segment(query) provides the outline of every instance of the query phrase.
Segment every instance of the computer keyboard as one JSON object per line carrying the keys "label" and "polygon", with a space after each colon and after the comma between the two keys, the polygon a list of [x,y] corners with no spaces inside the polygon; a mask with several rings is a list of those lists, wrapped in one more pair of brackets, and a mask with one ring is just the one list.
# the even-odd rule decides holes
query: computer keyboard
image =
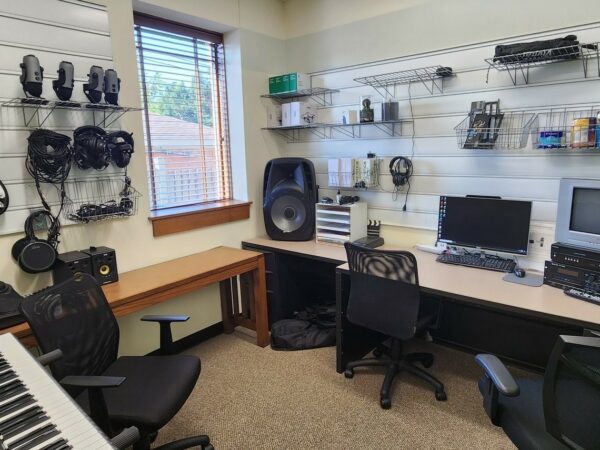
{"label": "computer keyboard", "polygon": [[595,304],[600,305],[600,293],[573,288],[566,288],[564,291],[565,294],[569,296]]}
{"label": "computer keyboard", "polygon": [[483,258],[477,254],[468,254],[458,255],[445,253],[438,256],[436,260],[441,263],[458,265],[502,272],[513,272],[516,267],[516,263],[514,261],[500,258],[484,257]]}

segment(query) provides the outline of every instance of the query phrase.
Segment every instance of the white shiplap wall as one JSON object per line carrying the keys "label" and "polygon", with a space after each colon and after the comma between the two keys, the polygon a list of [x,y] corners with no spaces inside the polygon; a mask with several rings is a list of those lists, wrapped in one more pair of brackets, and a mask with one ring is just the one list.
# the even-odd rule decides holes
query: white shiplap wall
{"label": "white shiplap wall", "polygon": [[[20,1],[0,1],[0,102],[24,96],[19,80],[20,70],[19,66],[24,55],[31,54],[37,56],[44,71],[43,97],[56,101],[51,82],[58,77],[56,72],[61,61],[73,62],[75,73],[75,84],[72,99],[76,101],[87,101],[82,90],[82,84],[87,81],[87,74],[91,65],[99,65],[105,69],[113,67],[108,14],[105,7],[87,1],[69,0],[18,0]],[[30,176],[25,169],[25,160],[29,130],[25,127],[21,108],[0,108],[0,179],[6,184],[10,197],[9,211],[0,216],[0,235],[22,231],[24,222],[31,210],[42,206]],[[42,127],[72,136],[72,131],[80,125],[91,124],[93,120],[92,113],[63,110],[54,112]],[[111,167],[103,172],[72,170],[70,178],[91,178],[112,173],[115,169]],[[51,203],[58,201],[57,190],[51,186],[43,186]],[[28,116],[32,112],[26,109]]]}
{"label": "white shiplap wall", "polygon": [[[436,92],[432,95],[419,83],[398,87],[396,93],[402,117],[410,116],[409,94],[412,99],[415,133],[413,158],[415,171],[406,212],[401,212],[405,197],[401,194],[396,202],[388,192],[393,188],[388,169],[389,160],[395,155],[412,156],[411,125],[402,127],[407,135],[402,137],[366,139],[286,143],[285,155],[308,157],[314,162],[321,195],[333,196],[335,189],[327,188],[327,158],[366,156],[366,152],[374,152],[384,159],[381,175],[382,189],[356,192],[369,203],[369,218],[380,220],[387,225],[436,230],[439,195],[498,195],[508,199],[533,200],[532,229],[552,238],[555,221],[559,180],[563,177],[600,178],[600,151],[584,151],[559,154],[533,148],[531,142],[522,150],[466,150],[458,147],[454,128],[467,114],[472,101],[481,100],[493,101],[499,99],[503,112],[528,110],[542,112],[556,106],[581,106],[600,105],[600,82],[597,59],[590,60],[588,77],[584,78],[581,61],[567,62],[531,69],[529,84],[514,86],[507,73],[492,70],[486,84],[487,65],[483,59],[493,55],[495,44],[558,37],[575,33],[581,42],[600,42],[600,23],[574,28],[473,45],[330,70],[312,74],[323,79],[324,86],[341,90],[333,99],[334,106],[320,108],[319,122],[339,122],[341,111],[350,107],[358,108],[360,95],[372,95],[381,102],[381,98],[372,88],[358,85],[353,78],[433,65],[451,66],[458,76],[445,81],[443,93]],[[530,249],[533,259],[544,259],[548,249]]]}

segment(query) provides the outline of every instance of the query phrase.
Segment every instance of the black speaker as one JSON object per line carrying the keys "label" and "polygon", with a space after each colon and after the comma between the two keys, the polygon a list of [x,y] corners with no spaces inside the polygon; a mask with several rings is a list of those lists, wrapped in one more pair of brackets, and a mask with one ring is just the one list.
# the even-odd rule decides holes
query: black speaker
{"label": "black speaker", "polygon": [[82,252],[88,255],[91,259],[92,274],[101,285],[112,283],[118,281],[118,275],[116,255],[115,251],[113,249],[106,247],[91,247],[87,250],[83,250]]}
{"label": "black speaker", "polygon": [[72,251],[60,254],[59,254],[52,269],[53,273],[53,277],[54,285],[67,280],[78,274],[83,273],[93,275],[92,270],[92,264],[90,255],[87,254],[80,251]]}
{"label": "black speaker", "polygon": [[294,241],[304,241],[309,240],[313,237],[315,230],[315,204],[317,200],[317,190],[314,165],[310,160],[299,158],[277,158],[268,162],[265,168],[263,190],[263,209],[265,225],[268,234],[273,240]]}

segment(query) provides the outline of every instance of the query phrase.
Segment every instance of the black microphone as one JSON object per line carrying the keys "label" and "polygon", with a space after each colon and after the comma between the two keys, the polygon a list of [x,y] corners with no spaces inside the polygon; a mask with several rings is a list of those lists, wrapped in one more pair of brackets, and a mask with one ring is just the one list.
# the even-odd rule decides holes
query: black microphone
{"label": "black microphone", "polygon": [[30,95],[34,97],[40,98],[42,93],[43,69],[40,65],[38,58],[33,55],[27,55],[23,57],[23,61],[20,65],[21,70],[20,81],[26,96]]}
{"label": "black microphone", "polygon": [[68,101],[71,97],[74,85],[74,67],[72,63],[67,61],[63,61],[59,64],[58,75],[58,79],[53,81],[52,85],[55,92],[58,98],[63,101]]}
{"label": "black microphone", "polygon": [[104,97],[106,102],[114,105],[118,105],[118,96],[120,89],[120,78],[118,78],[117,72],[113,69],[107,69],[104,74]]}
{"label": "black microphone", "polygon": [[83,84],[83,89],[84,93],[91,103],[99,103],[102,98],[102,94],[104,90],[104,72],[102,67],[93,65],[90,69],[90,73],[88,75],[88,83]]}

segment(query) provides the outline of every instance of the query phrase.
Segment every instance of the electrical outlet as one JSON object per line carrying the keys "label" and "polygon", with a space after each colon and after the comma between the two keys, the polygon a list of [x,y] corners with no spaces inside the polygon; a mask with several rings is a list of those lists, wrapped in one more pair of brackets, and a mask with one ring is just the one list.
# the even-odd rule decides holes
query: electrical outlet
{"label": "electrical outlet", "polygon": [[546,252],[546,250],[550,248],[554,238],[554,227],[547,225],[533,225],[530,227],[529,240],[529,250],[532,252]]}

